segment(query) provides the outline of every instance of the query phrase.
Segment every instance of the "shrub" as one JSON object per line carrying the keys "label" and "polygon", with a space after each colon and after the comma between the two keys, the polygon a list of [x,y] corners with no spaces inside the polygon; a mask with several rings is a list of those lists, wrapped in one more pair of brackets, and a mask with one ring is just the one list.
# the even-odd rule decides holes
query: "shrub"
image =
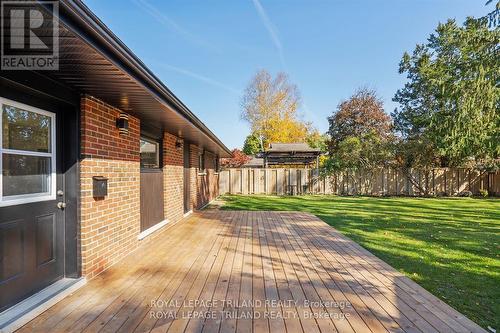
{"label": "shrub", "polygon": [[471,191],[466,190],[459,193],[460,198],[461,197],[472,197],[472,195],[473,195]]}
{"label": "shrub", "polygon": [[487,190],[482,189],[478,191],[480,192],[479,193],[481,197],[486,197],[484,198],[488,197],[489,194]]}

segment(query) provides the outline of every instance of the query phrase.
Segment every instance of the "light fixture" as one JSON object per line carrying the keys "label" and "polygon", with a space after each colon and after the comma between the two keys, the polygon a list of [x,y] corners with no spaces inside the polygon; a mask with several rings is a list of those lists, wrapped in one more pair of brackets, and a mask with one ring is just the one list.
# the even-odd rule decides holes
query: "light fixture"
{"label": "light fixture", "polygon": [[116,125],[119,130],[119,133],[122,134],[127,134],[129,131],[129,115],[125,113],[120,113],[120,114],[116,121]]}
{"label": "light fixture", "polygon": [[175,146],[176,150],[180,151],[181,150],[183,145],[181,140],[177,139],[176,138]]}

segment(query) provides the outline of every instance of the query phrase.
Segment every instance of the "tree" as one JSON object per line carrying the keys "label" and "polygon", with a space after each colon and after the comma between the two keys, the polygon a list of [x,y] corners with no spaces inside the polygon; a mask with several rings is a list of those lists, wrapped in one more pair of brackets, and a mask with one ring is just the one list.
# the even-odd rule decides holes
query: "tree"
{"label": "tree", "polygon": [[488,0],[486,3],[486,6],[492,4],[496,1],[496,5],[494,10],[486,15],[485,19],[487,20],[490,26],[499,26],[500,24],[500,0]]}
{"label": "tree", "polygon": [[392,160],[391,141],[381,138],[374,130],[359,136],[350,136],[339,142],[334,152],[329,154],[329,158],[325,161],[323,174],[326,175],[340,172],[344,172],[344,176],[349,177],[354,187],[360,190],[360,185],[361,178],[358,171],[361,171],[365,175],[362,178],[367,187],[371,187],[373,179],[374,173],[377,168],[389,166]]}
{"label": "tree", "polygon": [[392,115],[396,129],[405,141],[412,142],[422,142],[424,147],[429,147],[440,156],[441,164],[457,166],[497,159],[500,153],[500,111],[500,88],[497,83],[499,78],[500,59],[499,55],[500,29],[488,29],[488,23],[483,19],[468,18],[463,26],[458,26],[454,20],[439,25],[426,44],[417,45],[411,56],[405,53],[400,64],[400,73],[406,73],[408,81],[402,89],[398,90],[393,100],[399,103],[400,107],[395,110]]}
{"label": "tree", "polygon": [[377,95],[375,91],[364,88],[360,88],[348,100],[344,100],[338,105],[337,110],[332,116],[328,117],[329,124],[330,148],[329,146],[330,153],[334,153],[340,143],[350,137],[355,137],[360,138],[369,135],[373,135],[386,140],[392,133],[392,126],[390,116],[384,112],[383,103]]}
{"label": "tree", "polygon": [[306,140],[307,143],[310,147],[319,149],[323,152],[327,152],[327,144],[329,140],[329,138],[327,134],[322,134],[317,130],[313,130],[307,135]]}
{"label": "tree", "polygon": [[352,136],[348,137],[339,143],[338,147],[331,159],[335,169],[340,170],[357,170],[362,169],[369,170],[385,166],[389,161],[391,156],[388,147],[384,145],[383,139],[378,136],[375,132],[369,132],[358,137],[356,136]]}
{"label": "tree", "polygon": [[221,166],[224,168],[236,168],[240,167],[251,159],[250,157],[244,154],[241,150],[237,149],[233,149],[232,152],[232,157],[230,158],[222,158],[221,161]]}
{"label": "tree", "polygon": [[311,130],[311,124],[301,120],[299,112],[300,100],[300,95],[297,86],[289,82],[287,75],[283,73],[278,73],[274,79],[267,71],[263,70],[256,74],[246,89],[242,102],[242,111],[241,115],[242,119],[248,122],[253,133],[261,137],[266,147],[270,142],[280,142],[284,143],[297,142],[304,142],[308,134]]}
{"label": "tree", "polygon": [[[399,136],[392,144],[392,150],[393,158],[391,162],[392,166],[400,169],[408,181],[424,195],[428,195],[432,187],[430,180],[432,177],[433,168],[434,168],[443,164],[441,157],[432,143],[424,137],[417,137],[409,139],[404,139]],[[415,169],[419,171],[418,173],[411,172]],[[421,181],[422,175],[425,181]]]}
{"label": "tree", "polygon": [[254,133],[252,133],[246,137],[243,148],[243,152],[247,155],[254,155],[261,151],[261,144],[259,136]]}
{"label": "tree", "polygon": [[[329,174],[341,171],[350,178],[355,187],[360,186],[359,179],[353,171],[363,170],[366,175],[373,173],[376,168],[387,166],[392,159],[391,150],[391,144],[393,139],[391,117],[384,112],[383,103],[374,90],[363,88],[357,90],[349,99],[339,103],[336,112],[328,118],[330,139],[329,146],[329,156],[324,165],[324,174]],[[373,177],[365,177],[369,181]]]}

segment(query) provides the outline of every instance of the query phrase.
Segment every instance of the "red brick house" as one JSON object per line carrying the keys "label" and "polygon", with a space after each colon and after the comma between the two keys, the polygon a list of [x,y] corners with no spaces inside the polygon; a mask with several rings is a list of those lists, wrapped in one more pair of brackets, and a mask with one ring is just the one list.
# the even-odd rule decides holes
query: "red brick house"
{"label": "red brick house", "polygon": [[192,210],[200,209],[216,197],[218,190],[218,159],[231,155],[229,150],[81,1],[69,0],[59,2],[59,70],[22,71],[2,70],[0,77],[0,168],[2,172],[0,178],[0,313],[55,283],[95,277],[138,247],[166,226],[179,221]]}

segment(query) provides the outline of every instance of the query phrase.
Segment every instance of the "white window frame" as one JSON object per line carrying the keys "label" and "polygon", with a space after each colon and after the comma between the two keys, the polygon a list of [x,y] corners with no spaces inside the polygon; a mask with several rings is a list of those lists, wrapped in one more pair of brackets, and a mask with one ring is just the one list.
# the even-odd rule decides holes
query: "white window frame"
{"label": "white window frame", "polygon": [[[4,98],[0,96],[0,207],[10,206],[35,202],[54,200],[56,199],[56,163],[57,159],[56,152],[56,117],[55,113],[47,111],[28,105]],[[2,125],[3,117],[3,106],[4,104],[35,113],[51,117],[51,132],[50,153],[37,152],[3,148],[3,129]],[[2,166],[4,153],[28,156],[46,157],[50,157],[51,159],[50,187],[48,193],[39,193],[3,196],[3,168]]]}

